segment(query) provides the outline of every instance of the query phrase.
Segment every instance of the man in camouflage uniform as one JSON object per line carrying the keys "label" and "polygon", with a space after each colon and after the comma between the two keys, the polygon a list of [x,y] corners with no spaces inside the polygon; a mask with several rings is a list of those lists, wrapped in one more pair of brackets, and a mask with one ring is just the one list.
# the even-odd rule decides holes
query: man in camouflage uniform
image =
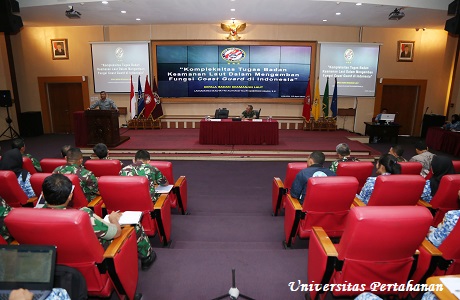
{"label": "man in camouflage uniform", "polygon": [[350,151],[349,146],[345,143],[341,143],[336,146],[336,151],[338,155],[339,159],[333,162],[332,163],[329,169],[335,173],[336,173],[338,166],[339,162],[350,162],[359,161],[357,158],[350,156]]}
{"label": "man in camouflage uniform", "polygon": [[13,149],[15,148],[19,149],[23,157],[24,156],[30,158],[34,167],[37,171],[38,172],[42,172],[42,169],[39,161],[30,154],[25,153],[25,144],[24,140],[20,138],[17,138],[13,140],[11,148]]}
{"label": "man in camouflage uniform", "polygon": [[[45,204],[44,208],[59,209],[67,209],[68,204],[71,200],[73,195],[72,190],[72,183],[66,176],[59,174],[53,174],[45,179],[42,185],[42,193],[45,200]],[[121,227],[119,221],[122,213],[116,212],[112,212],[109,216],[109,222],[107,222],[98,216],[90,209],[86,207],[79,209],[88,213],[88,214],[95,233],[104,248],[105,248],[111,243],[113,239],[121,235]],[[136,224],[135,228],[137,240],[138,256],[141,260],[141,266],[144,271],[152,265],[156,258],[156,254],[153,250],[149,241],[142,227],[138,224]]]}
{"label": "man in camouflage uniform", "polygon": [[150,187],[150,193],[151,197],[154,202],[158,199],[159,195],[155,191],[155,185],[160,185],[164,186],[168,185],[168,181],[160,171],[156,167],[149,165],[150,159],[150,155],[148,151],[144,150],[140,150],[135,154],[135,158],[133,159],[133,163],[123,168],[120,172],[120,176],[144,176],[149,179]]}
{"label": "man in camouflage uniform", "polygon": [[252,105],[248,105],[246,109],[242,113],[242,118],[247,119],[251,119],[255,117],[256,116],[256,112],[253,110],[253,106]]}
{"label": "man in camouflage uniform", "polygon": [[8,230],[4,224],[4,220],[5,218],[12,209],[6,202],[5,200],[0,197],[0,236],[4,239],[9,243],[12,239],[10,235]]}
{"label": "man in camouflage uniform", "polygon": [[73,174],[77,175],[80,181],[80,185],[84,194],[89,202],[93,200],[99,193],[97,179],[92,172],[84,168],[82,164],[83,162],[83,156],[81,150],[78,148],[71,148],[67,151],[67,155],[66,157],[67,161],[67,165],[57,167],[52,173],[67,174]]}

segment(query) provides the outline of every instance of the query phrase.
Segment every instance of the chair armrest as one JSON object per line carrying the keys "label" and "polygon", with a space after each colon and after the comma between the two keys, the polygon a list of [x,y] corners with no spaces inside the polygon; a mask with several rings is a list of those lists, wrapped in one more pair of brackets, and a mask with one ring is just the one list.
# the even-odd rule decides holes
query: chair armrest
{"label": "chair armrest", "polygon": [[131,233],[132,234],[134,231],[134,227],[130,226],[124,226],[121,233],[119,237],[115,238],[106,250],[105,250],[104,254],[104,258],[113,258],[120,250],[120,249]]}
{"label": "chair armrest", "polygon": [[353,202],[353,206],[356,206],[354,207],[359,206],[357,207],[362,206],[366,206],[366,204],[361,200],[356,197],[355,197]]}
{"label": "chair armrest", "polygon": [[27,203],[31,203],[34,204],[34,207],[37,201],[38,201],[38,197],[32,197],[28,199],[27,202]]}
{"label": "chair armrest", "polygon": [[180,187],[182,183],[186,180],[186,177],[184,176],[180,176],[176,181],[174,184],[175,187]]}
{"label": "chair armrest", "polygon": [[420,247],[421,247],[425,250],[432,256],[442,256],[442,252],[430,242],[426,239],[425,238]]}
{"label": "chair armrest", "polygon": [[319,227],[313,226],[312,229],[313,232],[316,236],[322,247],[322,248],[327,256],[338,257],[338,253],[334,245],[329,237],[322,227]]}
{"label": "chair armrest", "polygon": [[90,208],[94,210],[93,208],[99,205],[104,205],[104,206],[106,205],[102,203],[102,197],[100,196],[98,196],[93,199],[93,200],[88,203],[87,207]]}
{"label": "chair armrest", "polygon": [[295,210],[302,210],[302,206],[297,198],[295,198],[288,194],[287,197],[287,201],[289,201],[291,203]]}
{"label": "chair armrest", "polygon": [[154,205],[154,209],[161,209],[163,206],[166,200],[167,200],[168,194],[161,194],[159,198],[157,200]]}
{"label": "chair armrest", "polygon": [[274,177],[273,179],[276,183],[279,188],[284,188],[284,184],[282,180],[278,177]]}
{"label": "chair armrest", "polygon": [[419,201],[418,199],[417,205],[426,207],[427,208],[432,208],[432,205],[425,201],[421,199]]}

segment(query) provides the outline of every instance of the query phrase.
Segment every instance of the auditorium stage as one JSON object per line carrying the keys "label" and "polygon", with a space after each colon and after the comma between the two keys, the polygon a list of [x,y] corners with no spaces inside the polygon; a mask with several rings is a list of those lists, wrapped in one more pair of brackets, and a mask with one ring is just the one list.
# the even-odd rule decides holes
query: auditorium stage
{"label": "auditorium stage", "polygon": [[[366,141],[366,137],[343,130],[329,131],[279,130],[279,145],[199,145],[199,129],[172,129],[150,130],[132,130],[121,128],[119,133],[124,136],[130,136],[129,140],[110,150],[110,157],[121,159],[131,159],[138,149],[148,149],[152,155],[152,159],[197,160],[255,160],[282,161],[305,160],[308,154],[315,150],[323,151],[326,155],[328,161],[335,160],[336,156],[335,147],[340,143],[347,143],[352,151],[352,155],[364,160],[372,160],[381,153],[361,141]],[[90,147],[82,149],[86,155],[90,155],[92,151]]]}

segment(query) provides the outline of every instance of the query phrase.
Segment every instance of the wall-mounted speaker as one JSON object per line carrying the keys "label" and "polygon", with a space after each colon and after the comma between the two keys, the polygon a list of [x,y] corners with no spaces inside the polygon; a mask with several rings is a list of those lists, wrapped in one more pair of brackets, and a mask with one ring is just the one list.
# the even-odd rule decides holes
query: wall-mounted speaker
{"label": "wall-mounted speaker", "polygon": [[12,106],[12,102],[11,93],[9,90],[0,90],[0,107],[10,107]]}
{"label": "wall-mounted speaker", "polygon": [[445,31],[446,31],[452,34],[456,35],[460,34],[460,15],[457,15],[452,18],[448,19],[445,24]]}
{"label": "wall-mounted speaker", "polygon": [[19,6],[18,1],[12,0],[0,0],[0,31],[5,33],[14,34],[18,33],[23,26],[23,23],[21,17],[14,14],[15,12],[19,12]]}

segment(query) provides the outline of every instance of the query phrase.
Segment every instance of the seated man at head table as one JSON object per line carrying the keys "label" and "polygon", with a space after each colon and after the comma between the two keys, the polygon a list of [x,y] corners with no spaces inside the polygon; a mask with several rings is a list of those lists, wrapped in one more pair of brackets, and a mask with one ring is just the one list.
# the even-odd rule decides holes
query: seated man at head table
{"label": "seated man at head table", "polygon": [[[53,174],[44,179],[42,186],[42,195],[45,200],[45,204],[43,208],[58,209],[73,209],[67,207],[73,196],[72,182],[65,176],[61,174]],[[109,222],[107,222],[98,216],[88,207],[84,207],[80,209],[88,214],[95,233],[104,248],[108,246],[114,238],[120,236],[121,232],[121,227],[118,221],[123,213],[113,212],[108,217]],[[141,266],[144,271],[152,265],[156,258],[156,254],[153,250],[149,241],[149,240],[140,224],[136,224],[135,228],[137,240],[138,256],[141,261]]]}
{"label": "seated man at head table", "polygon": [[135,157],[132,164],[126,166],[118,173],[122,176],[144,176],[149,179],[150,189],[150,193],[153,203],[157,200],[159,196],[155,191],[155,185],[167,186],[169,184],[166,178],[159,169],[149,164],[150,160],[150,155],[148,151],[144,150],[138,150],[135,155]]}
{"label": "seated man at head table", "polygon": [[244,119],[252,119],[256,117],[256,113],[253,109],[253,107],[252,105],[248,105],[244,111],[243,111],[241,116],[243,120]]}

